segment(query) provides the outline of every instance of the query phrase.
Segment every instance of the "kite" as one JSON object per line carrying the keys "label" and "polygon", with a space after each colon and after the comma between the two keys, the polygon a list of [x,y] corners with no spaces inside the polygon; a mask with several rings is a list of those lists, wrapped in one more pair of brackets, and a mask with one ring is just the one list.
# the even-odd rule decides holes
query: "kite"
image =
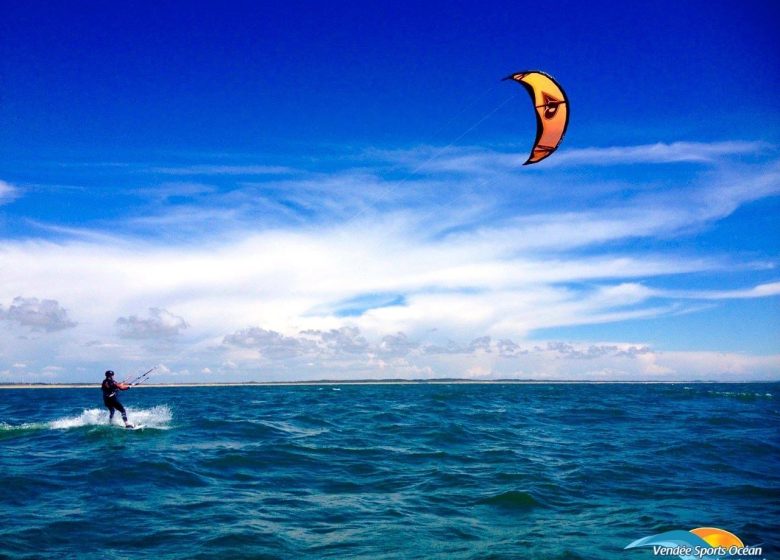
{"label": "kite", "polygon": [[526,71],[514,73],[504,80],[514,80],[526,89],[530,95],[536,111],[537,121],[537,129],[536,138],[530,155],[524,165],[537,163],[551,155],[557,148],[562,140],[567,128],[569,117],[568,99],[560,85],[549,75],[540,71]]}

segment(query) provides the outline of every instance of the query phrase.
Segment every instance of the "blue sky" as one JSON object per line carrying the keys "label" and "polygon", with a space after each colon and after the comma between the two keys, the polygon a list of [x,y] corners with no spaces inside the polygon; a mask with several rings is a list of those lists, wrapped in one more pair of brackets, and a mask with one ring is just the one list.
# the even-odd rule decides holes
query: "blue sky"
{"label": "blue sky", "polygon": [[[336,2],[111,4],[92,2],[3,2],[0,45],[0,380],[86,381],[105,368],[131,372],[160,363],[161,379],[193,381],[348,378],[773,379],[780,377],[778,239],[780,76],[776,2],[558,2],[549,7],[527,2],[397,3]],[[571,121],[560,151],[538,165],[523,167],[536,126],[527,94],[504,76],[527,68],[545,70],[561,82],[570,99]]]}

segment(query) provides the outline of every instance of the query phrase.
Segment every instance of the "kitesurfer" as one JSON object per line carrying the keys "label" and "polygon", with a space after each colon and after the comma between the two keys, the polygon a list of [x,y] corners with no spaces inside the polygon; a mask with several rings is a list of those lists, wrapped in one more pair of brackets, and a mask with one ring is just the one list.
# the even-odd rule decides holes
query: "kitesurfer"
{"label": "kitesurfer", "polygon": [[118,392],[130,389],[130,385],[120,382],[118,383],[113,380],[114,372],[110,370],[105,372],[105,378],[102,384],[103,401],[105,405],[110,411],[109,421],[111,424],[116,409],[120,412],[126,428],[131,428],[134,426],[128,422],[128,420],[125,409],[118,400],[117,396]]}

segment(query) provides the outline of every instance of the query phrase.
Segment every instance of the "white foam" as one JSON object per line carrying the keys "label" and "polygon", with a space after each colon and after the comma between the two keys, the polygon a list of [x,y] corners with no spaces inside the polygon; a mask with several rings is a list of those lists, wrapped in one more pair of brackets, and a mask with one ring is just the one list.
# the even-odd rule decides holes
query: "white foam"
{"label": "white foam", "polygon": [[42,429],[47,427],[47,423],[26,423],[19,425],[14,425],[3,422],[0,422],[0,431],[26,430],[31,430]]}
{"label": "white foam", "polygon": [[84,409],[80,415],[71,417],[66,417],[55,420],[48,423],[48,427],[55,429],[66,429],[91,425],[104,424],[108,423],[108,412],[97,409]]}
{"label": "white foam", "polygon": [[[135,425],[141,424],[149,428],[168,429],[172,416],[169,406],[160,405],[147,409],[135,409],[130,407],[126,408],[129,422]],[[68,429],[96,425],[109,425],[109,415],[106,409],[92,408],[94,409],[85,409],[78,415],[56,419],[48,423],[48,427],[54,429]],[[120,413],[116,411],[113,422],[115,426],[124,427]]]}

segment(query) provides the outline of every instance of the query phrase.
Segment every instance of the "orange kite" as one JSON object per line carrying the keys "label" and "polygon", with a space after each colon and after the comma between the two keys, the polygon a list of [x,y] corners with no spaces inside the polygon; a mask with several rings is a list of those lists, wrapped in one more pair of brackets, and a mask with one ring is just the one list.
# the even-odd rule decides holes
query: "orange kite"
{"label": "orange kite", "polygon": [[529,158],[523,165],[536,163],[551,155],[557,148],[562,140],[567,128],[569,117],[568,99],[560,85],[549,75],[540,71],[526,71],[513,74],[504,79],[515,81],[524,87],[530,95],[536,111],[537,119],[537,129],[536,138]]}

